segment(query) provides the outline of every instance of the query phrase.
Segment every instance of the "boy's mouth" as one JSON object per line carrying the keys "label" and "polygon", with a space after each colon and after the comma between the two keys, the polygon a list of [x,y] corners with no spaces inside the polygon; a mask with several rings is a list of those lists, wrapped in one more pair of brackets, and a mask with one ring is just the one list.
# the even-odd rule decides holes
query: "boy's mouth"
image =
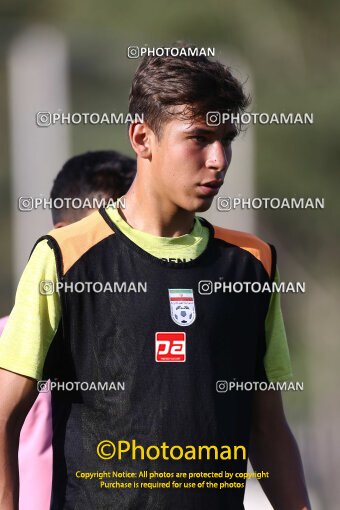
{"label": "boy's mouth", "polygon": [[212,181],[204,182],[198,185],[200,192],[206,196],[215,196],[218,192],[223,183],[223,180],[214,180]]}

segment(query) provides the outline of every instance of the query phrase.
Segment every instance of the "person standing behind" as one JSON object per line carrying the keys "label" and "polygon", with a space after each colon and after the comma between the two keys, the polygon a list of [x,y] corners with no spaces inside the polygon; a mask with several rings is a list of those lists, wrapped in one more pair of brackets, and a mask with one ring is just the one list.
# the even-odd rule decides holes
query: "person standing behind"
{"label": "person standing behind", "polygon": [[[136,170],[136,161],[113,150],[103,150],[84,153],[71,158],[65,163],[55,179],[51,192],[52,204],[57,204],[58,208],[52,206],[52,216],[54,228],[60,228],[75,222],[92,213],[100,202],[114,201],[125,193],[130,186],[134,178]],[[19,478],[20,482],[19,499],[19,510],[46,510],[50,504],[52,476],[52,433],[50,392],[40,392],[27,416],[20,433],[19,452]],[[16,304],[10,316],[0,319],[0,336],[8,322],[5,334],[19,335],[23,328],[28,339],[32,331],[41,335],[46,334],[50,331],[51,325],[36,317],[23,317],[24,307],[19,314],[17,310],[25,299],[26,292],[30,287],[31,278],[29,274],[24,274],[16,296]],[[48,307],[56,306],[54,315],[56,324],[60,319],[59,309],[52,296],[46,296],[39,294],[34,294],[34,298],[41,301],[41,307],[44,301],[49,301]],[[81,207],[77,208],[67,207],[68,202],[72,204],[71,200],[64,199],[79,199],[81,203],[93,203],[94,207]],[[7,369],[16,372],[15,359],[8,359]],[[37,490],[37,483],[39,479],[39,490]],[[59,207],[59,203],[63,203],[63,207]],[[53,253],[50,249],[53,263]],[[40,270],[37,264],[36,269]]]}

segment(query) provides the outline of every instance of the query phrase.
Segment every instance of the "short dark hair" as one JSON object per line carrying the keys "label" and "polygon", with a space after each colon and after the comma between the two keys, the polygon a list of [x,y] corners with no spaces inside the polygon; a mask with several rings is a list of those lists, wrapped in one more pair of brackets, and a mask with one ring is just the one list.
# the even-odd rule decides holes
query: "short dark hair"
{"label": "short dark hair", "polygon": [[[133,79],[129,99],[129,112],[133,115],[144,115],[144,120],[156,134],[160,137],[163,124],[174,117],[173,107],[181,105],[187,105],[186,110],[182,112],[181,117],[187,119],[205,118],[206,113],[210,111],[230,112],[236,114],[244,112],[250,102],[250,98],[245,93],[242,85],[232,74],[230,68],[217,61],[213,61],[204,56],[145,56],[137,69]],[[189,45],[176,43],[176,46],[189,47]],[[236,124],[238,131],[242,128],[241,124]]]}
{"label": "short dark hair", "polygon": [[[111,198],[115,200],[125,194],[129,188],[136,174],[136,160],[112,150],[103,150],[101,151],[91,151],[70,158],[63,166],[54,181],[50,196],[53,201],[57,198],[78,198],[83,201],[86,198],[93,198],[107,200]],[[62,208],[54,208],[52,202],[52,216],[54,225],[60,221],[74,222],[82,218],[86,209],[78,208],[66,207],[66,202]]]}

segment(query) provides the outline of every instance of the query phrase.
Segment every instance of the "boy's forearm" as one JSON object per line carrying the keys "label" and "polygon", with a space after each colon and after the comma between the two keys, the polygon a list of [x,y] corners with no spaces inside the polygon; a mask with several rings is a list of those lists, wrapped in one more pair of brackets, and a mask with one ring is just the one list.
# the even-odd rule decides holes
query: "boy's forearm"
{"label": "boy's forearm", "polygon": [[21,429],[26,417],[36,398],[37,392],[36,381],[28,377],[0,368],[0,400],[1,404],[0,409],[0,510],[18,510],[19,504],[19,481],[18,458],[19,441]]}
{"label": "boy's forearm", "polygon": [[20,431],[10,430],[10,425],[6,424],[0,426],[0,506],[1,510],[18,510],[19,506],[19,483],[18,460],[18,451]]}
{"label": "boy's forearm", "polygon": [[254,469],[258,471],[269,471],[269,478],[260,480],[261,485],[270,502],[275,510],[310,510],[311,508],[306,487],[301,458],[295,439],[287,423],[283,423],[276,427],[272,427],[267,430],[255,431],[252,435],[250,450],[250,459]]}

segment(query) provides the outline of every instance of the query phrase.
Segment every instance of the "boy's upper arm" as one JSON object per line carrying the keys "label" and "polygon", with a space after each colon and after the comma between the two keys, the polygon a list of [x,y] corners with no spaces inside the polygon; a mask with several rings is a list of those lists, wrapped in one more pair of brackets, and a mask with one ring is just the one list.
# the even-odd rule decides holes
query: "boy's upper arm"
{"label": "boy's upper arm", "polygon": [[268,390],[264,391],[255,391],[254,394],[252,420],[252,433],[268,431],[274,432],[284,424],[286,424],[286,420],[284,410],[282,399],[281,391],[275,390]]}
{"label": "boy's upper arm", "polygon": [[[281,308],[279,292],[274,292],[271,297],[268,311],[265,323],[266,349],[266,353],[264,359],[264,364],[267,377],[270,382],[286,381],[292,379],[292,370],[287,339],[285,329]],[[280,284],[280,277],[277,267],[274,280],[278,286]]]}
{"label": "boy's upper arm", "polygon": [[0,340],[0,367],[15,373],[38,380],[41,379],[45,359],[50,345],[57,330],[61,314],[59,296],[56,291],[50,294],[43,294],[48,291],[49,284],[41,284],[41,282],[51,282],[54,287],[57,281],[57,274],[54,253],[46,239],[37,244],[28,262],[20,280],[16,294],[15,304],[9,318]]}
{"label": "boy's upper arm", "polygon": [[0,419],[1,425],[9,424],[12,430],[13,427],[17,433],[19,432],[27,414],[32,406],[37,396],[37,385],[35,380],[0,368],[0,399],[1,403],[0,410]]}

